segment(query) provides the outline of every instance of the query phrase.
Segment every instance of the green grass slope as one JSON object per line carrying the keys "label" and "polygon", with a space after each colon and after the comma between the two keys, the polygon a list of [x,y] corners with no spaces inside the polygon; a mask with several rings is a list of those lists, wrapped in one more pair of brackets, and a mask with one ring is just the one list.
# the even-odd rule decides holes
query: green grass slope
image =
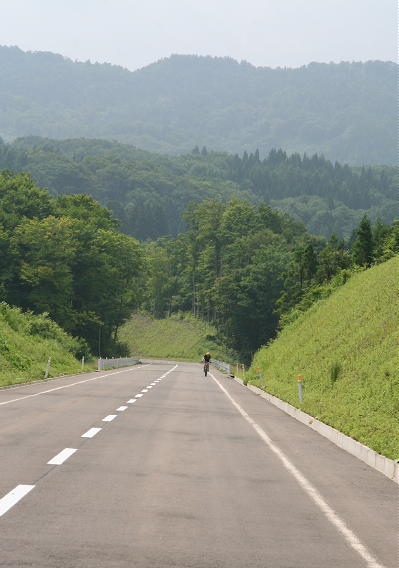
{"label": "green grass slope", "polygon": [[[260,370],[264,376],[264,390],[296,406],[391,459],[399,459],[399,424],[398,307],[399,256],[366,271],[356,274],[330,297],[317,303],[297,320],[283,329],[276,340],[256,353],[250,372],[251,382],[259,386],[258,375]],[[304,388],[304,403],[299,404],[297,381],[298,374],[302,376]]]}
{"label": "green grass slope", "polygon": [[82,347],[79,342],[68,335],[57,325],[44,315],[36,316],[29,313],[22,313],[20,309],[11,307],[4,303],[0,303],[0,386],[4,386],[44,378],[44,373],[49,357],[51,357],[51,364],[49,377],[81,372],[81,363],[74,355],[79,355]]}
{"label": "green grass slope", "polygon": [[163,319],[154,319],[142,314],[136,314],[120,329],[119,339],[127,343],[133,355],[137,355],[141,357],[169,359],[187,361],[200,361],[202,356],[206,351],[210,351],[214,359],[224,359],[231,357],[221,345],[217,343],[214,329],[205,323],[187,315],[182,318],[174,317]]}

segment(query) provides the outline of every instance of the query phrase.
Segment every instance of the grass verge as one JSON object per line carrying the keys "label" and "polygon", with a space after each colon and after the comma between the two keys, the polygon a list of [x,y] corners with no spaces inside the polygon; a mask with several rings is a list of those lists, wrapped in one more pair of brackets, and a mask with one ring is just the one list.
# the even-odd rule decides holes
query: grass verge
{"label": "grass verge", "polygon": [[[303,410],[391,459],[399,459],[399,431],[398,304],[399,256],[356,275],[328,298],[318,302],[296,320],[283,329],[276,340],[256,353],[249,374],[251,383]],[[303,390],[303,403],[299,404],[297,375],[302,376]],[[259,384],[259,372],[263,378],[264,386]]]}
{"label": "grass verge", "polygon": [[120,329],[119,339],[128,345],[133,355],[137,355],[141,357],[179,360],[184,361],[200,361],[204,353],[209,351],[214,359],[231,360],[233,354],[224,349],[217,340],[215,331],[213,327],[187,314],[181,317],[175,316],[164,319],[155,319],[143,314],[136,314]]}
{"label": "grass verge", "polygon": [[[0,302],[0,386],[6,386],[30,381],[43,379],[49,357],[51,357],[51,364],[48,377],[52,377],[83,372],[81,362],[77,358],[85,348],[82,343],[71,337],[45,315],[36,316],[30,313],[24,313],[18,308],[12,307]],[[94,363],[85,364],[85,371],[94,369]]]}

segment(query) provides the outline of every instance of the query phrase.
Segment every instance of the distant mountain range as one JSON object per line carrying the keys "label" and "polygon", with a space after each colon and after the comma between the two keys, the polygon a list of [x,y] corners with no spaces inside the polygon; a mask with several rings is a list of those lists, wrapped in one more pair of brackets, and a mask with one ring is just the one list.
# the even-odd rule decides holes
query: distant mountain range
{"label": "distant mountain range", "polygon": [[7,140],[29,135],[57,138],[96,137],[130,143],[146,150],[171,154],[178,154],[190,151],[196,146],[235,153],[260,151],[262,157],[273,148],[280,147],[289,152],[323,153],[329,159],[356,165],[396,164],[396,96],[397,64],[389,62],[325,64],[313,63],[297,69],[257,68],[245,62],[237,63],[234,59],[176,55],[134,72],[108,64],[74,62],[59,55],[45,52],[24,52],[16,47],[0,47],[0,136]]}

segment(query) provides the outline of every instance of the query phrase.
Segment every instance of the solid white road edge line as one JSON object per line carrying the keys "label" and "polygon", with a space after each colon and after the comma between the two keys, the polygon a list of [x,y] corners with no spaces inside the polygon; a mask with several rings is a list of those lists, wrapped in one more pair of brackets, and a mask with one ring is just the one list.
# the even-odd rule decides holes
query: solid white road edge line
{"label": "solid white road edge line", "polygon": [[35,487],[35,485],[18,485],[1,499],[0,500],[0,517],[3,515],[17,503]]}
{"label": "solid white road edge line", "polygon": [[118,415],[110,415],[106,416],[106,417],[101,420],[105,422],[110,422],[114,420],[117,416]]}
{"label": "solid white road edge line", "polygon": [[259,436],[269,448],[280,460],[284,466],[294,477],[301,487],[319,508],[330,522],[332,523],[345,539],[348,544],[364,559],[369,568],[386,568],[376,560],[361,541],[332,508],[329,506],[320,493],[296,467],[287,457],[284,453],[270,438],[266,433],[245,411],[235,400],[215,377],[210,372],[209,374],[244,419],[252,426]]}
{"label": "solid white road edge line", "polygon": [[47,464],[52,465],[60,465],[63,463],[72,455],[78,450],[76,449],[70,448],[66,448],[63,450],[53,458],[49,461],[48,460]]}
{"label": "solid white road edge line", "polygon": [[80,437],[85,438],[93,438],[96,434],[102,430],[102,428],[91,428]]}
{"label": "solid white road edge line", "polygon": [[[84,383],[96,380],[113,375],[122,373],[127,371],[126,367],[124,370],[122,370],[98,376],[88,379],[76,382],[71,384],[58,387],[39,392],[34,394],[28,395],[0,403],[0,406],[8,404],[22,400],[38,396],[59,390],[60,390],[74,386]],[[149,366],[149,364],[141,365],[140,369],[145,366]],[[138,369],[133,369],[136,370]]]}

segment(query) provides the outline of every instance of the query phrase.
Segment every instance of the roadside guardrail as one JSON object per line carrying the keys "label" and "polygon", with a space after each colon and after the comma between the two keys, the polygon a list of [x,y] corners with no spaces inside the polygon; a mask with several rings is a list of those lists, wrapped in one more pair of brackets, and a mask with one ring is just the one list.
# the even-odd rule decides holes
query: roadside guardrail
{"label": "roadside guardrail", "polygon": [[98,371],[116,367],[121,367],[126,366],[135,365],[139,363],[139,357],[131,357],[129,358],[107,358],[103,359],[103,358],[98,359]]}
{"label": "roadside guardrail", "polygon": [[230,372],[230,364],[228,363],[215,360],[212,360],[212,364],[219,369],[224,371],[228,373],[228,374],[232,374]]}

